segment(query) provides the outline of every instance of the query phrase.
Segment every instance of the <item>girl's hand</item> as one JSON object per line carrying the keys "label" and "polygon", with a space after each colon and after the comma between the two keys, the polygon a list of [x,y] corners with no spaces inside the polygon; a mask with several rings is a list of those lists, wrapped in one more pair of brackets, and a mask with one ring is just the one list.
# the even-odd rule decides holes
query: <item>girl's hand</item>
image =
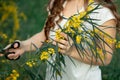
{"label": "girl's hand", "polygon": [[21,41],[17,41],[12,44],[9,44],[5,49],[4,47],[5,53],[8,53],[4,55],[6,56],[5,57],[10,60],[14,60],[19,58],[21,54],[22,55],[25,51],[24,49]]}
{"label": "girl's hand", "polygon": [[[7,57],[11,60],[13,60],[17,59],[25,52],[23,48],[20,48],[16,49],[10,49],[7,51],[12,53],[12,54],[7,55]],[[13,53],[13,52],[14,52],[15,53]]]}
{"label": "girl's hand", "polygon": [[54,45],[58,45],[59,49],[59,52],[66,55],[70,55],[70,52],[72,45],[73,42],[71,38],[70,40],[70,36],[69,38],[68,35],[62,32],[61,31],[61,36],[65,37],[63,38],[65,39],[58,39],[60,40],[55,39],[53,43]]}

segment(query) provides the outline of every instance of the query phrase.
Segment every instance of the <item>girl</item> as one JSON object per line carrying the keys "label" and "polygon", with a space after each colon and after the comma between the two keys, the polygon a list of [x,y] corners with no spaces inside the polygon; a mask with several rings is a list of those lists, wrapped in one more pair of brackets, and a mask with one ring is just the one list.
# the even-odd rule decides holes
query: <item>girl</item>
{"label": "girl", "polygon": [[[17,49],[9,49],[9,52],[15,52],[15,54],[10,54],[7,56],[11,59],[15,59],[17,58],[25,52],[27,51],[31,51],[32,48],[33,52],[35,49],[33,45],[31,49],[30,47],[32,42],[33,43],[38,47],[40,48],[42,45],[41,41],[42,42],[49,39],[49,37],[54,39],[55,40],[53,43],[55,46],[57,42],[60,49],[60,53],[65,55],[66,66],[64,69],[65,72],[62,72],[62,78],[57,77],[58,80],[101,80],[101,71],[99,68],[100,65],[103,65],[103,64],[99,58],[96,62],[96,58],[93,58],[93,60],[90,56],[89,59],[85,57],[82,60],[80,57],[75,47],[75,46],[70,47],[67,37],[67,35],[63,33],[60,34],[63,36],[64,36],[64,41],[63,39],[59,40],[55,39],[51,36],[55,34],[49,30],[54,29],[55,31],[58,27],[58,24],[62,26],[64,25],[68,18],[77,13],[82,11],[86,10],[88,6],[88,2],[92,0],[50,0],[49,4],[47,9],[49,14],[47,19],[46,22],[45,26],[41,32],[36,34],[30,38],[21,42],[21,47]],[[98,5],[101,3],[104,3],[100,5],[100,9],[96,10],[97,13],[91,14],[92,19],[96,19],[100,20],[95,22],[100,25],[102,25],[101,26],[97,26],[102,30],[104,28],[102,26],[114,26],[114,27],[119,25],[120,18],[118,15],[116,11],[116,9],[112,1],[113,0],[94,0],[94,3]],[[104,30],[103,31],[105,32],[111,36],[111,37],[115,38],[116,34],[116,28],[108,28]],[[106,65],[107,65],[111,62],[112,56],[111,54],[105,54],[105,58],[103,61],[105,66]],[[51,80],[49,79],[55,80],[57,79],[51,78],[50,68],[48,66],[46,73],[46,80]],[[112,50],[106,46],[105,45],[105,49],[110,52],[112,53],[114,51]],[[71,60],[66,57],[66,56],[70,56],[74,62],[74,65],[71,61]],[[112,47],[115,45],[113,44],[114,45],[109,45]],[[91,60],[92,62],[92,67],[91,64]],[[86,26],[88,26],[87,23]],[[94,4],[93,7],[95,6]],[[67,19],[64,19],[65,18]]]}

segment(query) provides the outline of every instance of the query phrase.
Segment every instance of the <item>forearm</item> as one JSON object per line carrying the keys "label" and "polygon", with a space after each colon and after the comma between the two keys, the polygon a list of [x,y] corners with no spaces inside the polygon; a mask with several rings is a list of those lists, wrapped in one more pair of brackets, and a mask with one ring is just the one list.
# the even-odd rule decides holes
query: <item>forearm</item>
{"label": "forearm", "polygon": [[[45,41],[45,35],[44,35],[44,31],[42,31],[40,33],[35,34],[35,35],[28,39],[21,42],[22,43],[22,46],[25,51],[33,51],[36,50],[36,47],[38,48],[40,48],[42,44],[42,42],[44,42]],[[33,45],[33,44],[35,44]],[[36,45],[34,46],[34,45]],[[35,47],[36,46],[36,47]]]}
{"label": "forearm", "polygon": [[71,57],[82,62],[87,63],[85,64],[99,65],[103,66],[104,65],[108,65],[110,62],[112,58],[112,55],[109,53],[108,53],[105,55],[103,56],[105,57],[102,61],[100,58],[96,58],[96,57],[91,54],[93,53],[90,53],[90,52],[86,50],[88,52],[84,54],[83,54],[79,52],[78,51],[75,47],[76,46],[73,46],[70,52],[70,57]]}

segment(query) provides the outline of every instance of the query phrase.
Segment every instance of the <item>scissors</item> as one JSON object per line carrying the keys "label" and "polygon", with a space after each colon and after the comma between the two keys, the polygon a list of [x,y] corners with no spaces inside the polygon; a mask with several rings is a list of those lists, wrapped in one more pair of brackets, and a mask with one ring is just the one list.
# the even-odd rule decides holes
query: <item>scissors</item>
{"label": "scissors", "polygon": [[6,52],[10,49],[16,49],[20,47],[20,42],[18,41],[16,41],[12,43],[8,48],[0,50],[0,54],[4,55],[6,59],[11,60],[17,60],[21,57],[20,56],[16,59],[11,59],[7,56],[10,54],[15,54],[15,52]]}

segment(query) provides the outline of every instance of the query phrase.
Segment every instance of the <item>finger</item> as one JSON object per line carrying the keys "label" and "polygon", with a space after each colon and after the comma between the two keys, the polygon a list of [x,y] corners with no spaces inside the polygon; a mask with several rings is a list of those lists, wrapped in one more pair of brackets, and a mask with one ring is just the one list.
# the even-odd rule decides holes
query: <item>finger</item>
{"label": "finger", "polygon": [[65,54],[66,51],[62,49],[59,50],[60,53]]}
{"label": "finger", "polygon": [[68,46],[68,41],[61,39],[59,40],[55,39],[55,41],[62,44],[66,46]]}
{"label": "finger", "polygon": [[73,40],[66,34],[62,32],[61,31],[61,35],[64,36],[65,40],[67,40],[71,46],[73,44]]}
{"label": "finger", "polygon": [[64,40],[68,40],[68,35],[62,32],[60,33],[61,35],[62,36],[66,39]]}
{"label": "finger", "polygon": [[69,56],[70,54],[64,50],[60,49],[59,53],[60,52],[62,54]]}
{"label": "finger", "polygon": [[11,44],[10,44],[6,46],[3,50],[6,50],[10,48]]}
{"label": "finger", "polygon": [[53,41],[52,44],[55,45],[56,45],[56,41]]}
{"label": "finger", "polygon": [[17,53],[12,53],[14,54],[11,53],[6,56],[8,59],[14,59],[14,60],[18,58],[20,55]]}
{"label": "finger", "polygon": [[67,48],[67,44],[63,44],[59,42],[53,41],[52,45],[53,44],[54,45],[58,45],[59,48],[66,50]]}
{"label": "finger", "polygon": [[67,48],[65,45],[58,43],[58,47],[61,49],[66,50]]}
{"label": "finger", "polygon": [[20,43],[19,42],[15,42],[11,45],[12,46],[10,47],[15,49],[20,47]]}
{"label": "finger", "polygon": [[10,60],[14,60],[18,58],[20,56],[14,57],[16,56],[11,56],[11,53],[10,56],[6,56],[8,55],[4,56],[6,57],[6,59]]}
{"label": "finger", "polygon": [[20,56],[20,52],[19,49],[9,49],[7,53],[9,54],[6,54],[6,58],[11,59],[16,59]]}

